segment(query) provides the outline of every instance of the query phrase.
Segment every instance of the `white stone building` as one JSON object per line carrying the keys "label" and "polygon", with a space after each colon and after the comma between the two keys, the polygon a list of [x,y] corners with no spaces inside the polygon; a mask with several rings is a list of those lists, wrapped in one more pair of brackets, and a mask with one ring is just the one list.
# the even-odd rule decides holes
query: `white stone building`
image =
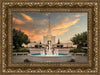
{"label": "white stone building", "polygon": [[25,44],[23,42],[22,46],[25,47],[36,47],[34,46],[38,43],[34,42],[29,42],[31,43]]}

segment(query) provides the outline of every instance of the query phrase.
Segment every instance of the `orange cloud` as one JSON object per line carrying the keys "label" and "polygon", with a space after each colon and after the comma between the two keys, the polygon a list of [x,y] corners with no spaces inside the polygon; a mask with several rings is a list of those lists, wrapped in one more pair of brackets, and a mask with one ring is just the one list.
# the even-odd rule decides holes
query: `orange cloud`
{"label": "orange cloud", "polygon": [[[55,27],[51,28],[51,31],[52,35],[56,36],[57,35],[61,35],[69,30],[68,27],[69,27],[76,24],[80,19],[75,19],[74,21],[70,21],[68,20],[70,19],[66,18],[58,24],[55,25]],[[44,29],[46,30],[41,29],[38,34],[35,30],[30,30],[24,29],[20,31],[24,32],[27,36],[28,34],[29,39],[32,41],[39,41],[43,39],[43,36],[46,36],[48,33],[48,28]],[[13,27],[18,30],[20,29],[18,27]],[[46,19],[42,20],[45,21],[43,23],[47,21]],[[14,19],[15,21],[15,18]],[[41,23],[41,22],[40,21],[40,23]]]}
{"label": "orange cloud", "polygon": [[29,39],[32,41],[38,41],[42,40],[44,35],[42,34],[36,34],[34,30],[32,31],[22,30],[22,32],[24,32],[27,36],[28,34]]}
{"label": "orange cloud", "polygon": [[54,36],[58,35],[62,35],[64,33],[68,31],[68,29],[65,29],[61,30],[56,30],[52,31],[52,33]]}
{"label": "orange cloud", "polygon": [[21,13],[22,16],[29,21],[33,20],[32,19],[31,17],[23,13]]}
{"label": "orange cloud", "polygon": [[24,24],[24,22],[20,20],[13,17],[13,22],[17,24]]}
{"label": "orange cloud", "polygon": [[48,29],[47,27],[44,31],[43,29],[39,32],[42,34],[46,35],[48,33]]}
{"label": "orange cloud", "polygon": [[54,30],[57,29],[63,29],[64,27],[64,29],[76,24],[80,19],[76,19],[76,20],[68,22],[69,23],[62,23],[61,25],[57,25],[53,28]]}
{"label": "orange cloud", "polygon": [[[51,34],[54,36],[58,35],[62,35],[64,33],[68,31],[68,29],[64,29],[54,30],[51,28]],[[42,33],[42,37],[47,35],[48,33],[48,28],[44,29],[46,30],[41,30],[40,33]]]}
{"label": "orange cloud", "polygon": [[75,15],[75,17],[80,17],[82,15],[77,14],[79,15]]}

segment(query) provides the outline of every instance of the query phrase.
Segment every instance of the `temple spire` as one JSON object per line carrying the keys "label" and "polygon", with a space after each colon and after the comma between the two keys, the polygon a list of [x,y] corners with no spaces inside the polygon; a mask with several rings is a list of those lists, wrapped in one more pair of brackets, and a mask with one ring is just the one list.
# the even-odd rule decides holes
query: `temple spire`
{"label": "temple spire", "polygon": [[51,28],[50,19],[50,15],[49,17],[49,24],[48,31],[48,35],[51,36]]}

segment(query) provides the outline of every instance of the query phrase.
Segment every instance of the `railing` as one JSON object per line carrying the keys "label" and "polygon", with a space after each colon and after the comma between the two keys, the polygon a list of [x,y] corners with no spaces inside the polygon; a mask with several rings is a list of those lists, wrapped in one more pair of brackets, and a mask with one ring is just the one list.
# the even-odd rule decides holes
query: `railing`
{"label": "railing", "polygon": [[87,56],[87,54],[85,53],[70,53],[73,55],[78,56],[76,55],[83,56]]}
{"label": "railing", "polygon": [[13,52],[12,54],[17,56],[18,55],[26,55],[30,53],[28,52]]}

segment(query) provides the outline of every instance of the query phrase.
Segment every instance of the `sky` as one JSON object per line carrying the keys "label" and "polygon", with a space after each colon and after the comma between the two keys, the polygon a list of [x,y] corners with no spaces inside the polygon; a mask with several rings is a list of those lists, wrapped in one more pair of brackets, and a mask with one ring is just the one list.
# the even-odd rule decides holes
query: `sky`
{"label": "sky", "polygon": [[55,12],[51,13],[41,13],[25,12],[21,13],[15,12],[11,15],[13,15],[12,19],[13,25],[13,29],[20,30],[26,34],[26,36],[27,34],[31,42],[37,41],[35,42],[41,42],[39,41],[43,42],[43,36],[46,36],[48,33],[49,16],[50,16],[50,18],[51,32],[53,36],[56,36],[56,43],[59,38],[61,42],[66,43],[71,40],[71,38],[75,36],[75,34],[81,33],[85,31],[87,31],[87,15],[88,17],[87,13],[77,13],[79,12],[75,13],[53,13]]}

